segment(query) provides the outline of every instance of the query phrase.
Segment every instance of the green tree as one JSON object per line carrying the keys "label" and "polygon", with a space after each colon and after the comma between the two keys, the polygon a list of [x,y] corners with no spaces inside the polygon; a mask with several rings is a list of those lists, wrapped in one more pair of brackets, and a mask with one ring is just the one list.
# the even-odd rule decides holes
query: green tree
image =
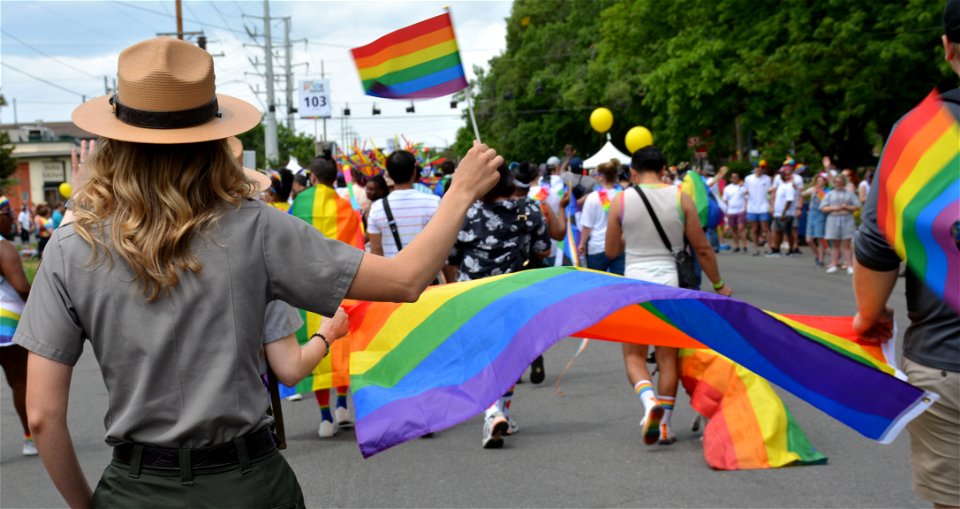
{"label": "green tree", "polygon": [[0,192],[5,191],[7,187],[15,183],[16,179],[13,176],[17,169],[18,165],[17,159],[12,156],[14,147],[11,143],[9,136],[5,131],[0,131]]}
{"label": "green tree", "polygon": [[315,156],[314,140],[312,136],[302,133],[297,133],[282,125],[278,125],[278,145],[280,156],[278,161],[265,161],[265,137],[263,124],[258,124],[255,128],[238,136],[243,144],[244,150],[255,150],[257,154],[257,168],[263,169],[267,167],[274,168],[285,167],[291,155],[296,157],[302,167],[306,167]]}

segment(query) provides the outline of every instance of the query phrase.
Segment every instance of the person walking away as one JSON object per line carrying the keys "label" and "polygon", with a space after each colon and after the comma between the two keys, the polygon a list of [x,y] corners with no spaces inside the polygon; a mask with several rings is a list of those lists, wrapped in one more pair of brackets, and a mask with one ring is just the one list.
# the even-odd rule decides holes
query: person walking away
{"label": "person walking away", "polygon": [[[940,399],[908,425],[914,492],[937,508],[960,507],[960,314],[942,300],[912,271],[908,269],[905,282],[906,304],[909,323],[903,337],[903,369],[911,385],[940,395]],[[878,200],[886,185],[877,171],[862,213],[862,221],[855,242],[856,253],[853,279],[857,310],[853,323],[854,330],[862,336],[885,342],[892,336],[893,312],[887,302],[897,282],[900,260],[881,232],[877,224]],[[947,0],[943,15],[944,33],[942,43],[946,60],[955,74],[960,75],[960,0]],[[940,98],[955,119],[960,118],[960,88],[941,93]]]}
{"label": "person walking away", "polygon": [[[347,243],[359,249],[364,248],[360,220],[348,201],[338,195],[334,188],[338,171],[335,162],[322,155],[313,159],[309,166],[312,185],[297,196],[290,208],[290,214],[311,224],[328,237]],[[348,407],[348,386],[334,383],[334,387],[324,387],[313,391],[320,411],[320,421],[317,434],[319,438],[331,438],[342,428],[352,427],[354,422]],[[321,316],[307,312],[305,322],[299,332],[300,338],[310,338],[312,323],[323,320]],[[331,411],[330,401],[336,394],[335,405]]]}
{"label": "person walking away", "polygon": [[[685,237],[699,256],[703,271],[711,281],[716,292],[728,296],[733,294],[720,275],[715,254],[705,235],[693,200],[674,186],[661,183],[661,174],[665,169],[664,157],[657,147],[647,146],[634,153],[631,165],[633,187],[621,193],[611,206],[607,230],[605,250],[608,258],[614,258],[626,252],[626,277],[675,287],[679,286],[679,282],[674,249],[683,248]],[[668,445],[676,441],[669,426],[679,380],[677,348],[656,347],[655,355],[660,375],[656,392],[651,382],[652,378],[646,365],[648,345],[623,344],[623,354],[627,376],[644,408],[643,418],[640,422],[644,444]]]}
{"label": "person walking away", "polygon": [[771,219],[768,195],[771,185],[771,178],[764,173],[765,165],[759,164],[754,169],[754,173],[746,177],[744,184],[745,194],[747,200],[746,209],[746,220],[755,245],[753,256],[759,256],[761,252],[761,247],[764,239],[768,238],[768,225]]}
{"label": "person walking away", "polygon": [[368,220],[368,232],[372,253],[390,258],[394,257],[420,233],[436,212],[440,201],[439,197],[413,189],[414,182],[418,177],[416,160],[413,154],[404,150],[398,150],[388,156],[386,162],[387,173],[394,182],[394,190],[384,197],[371,205]]}
{"label": "person walking away", "polygon": [[[491,276],[516,272],[522,269],[530,259],[543,259],[549,252],[549,239],[545,222],[537,204],[528,198],[511,199],[514,192],[514,177],[504,164],[498,170],[500,178],[496,186],[468,210],[466,218],[444,268],[446,281],[469,281]],[[503,437],[516,433],[519,428],[509,414],[515,387],[511,387],[501,398],[486,410],[482,434],[482,447],[486,449],[503,447]]]}
{"label": "person walking away", "polygon": [[[259,190],[232,156],[225,138],[250,130],[261,121],[261,113],[247,102],[216,93],[212,56],[193,44],[160,36],[128,47],[119,57],[117,92],[82,103],[71,117],[78,127],[101,137],[93,154],[84,166],[88,176],[72,197],[74,219],[54,232],[13,340],[28,350],[27,419],[42,461],[55,486],[70,507],[306,507],[299,484],[274,442],[259,362],[267,303],[278,300],[328,316],[334,316],[342,299],[414,302],[442,266],[470,204],[495,184],[502,156],[479,142],[463,157],[455,179],[434,220],[406,250],[393,260],[379,257],[325,237],[313,227],[255,200]],[[68,400],[73,369],[86,341],[90,341],[110,396],[105,441],[114,448],[114,457],[92,493],[70,439]],[[267,364],[278,373],[308,365],[326,352],[335,331],[329,337],[315,336],[304,349],[281,341],[266,345]]]}
{"label": "person walking away", "polygon": [[17,220],[20,232],[21,243],[25,246],[30,240],[30,236],[33,229],[33,221],[32,216],[26,204],[24,204],[21,211],[18,215]]}
{"label": "person walking away", "polygon": [[820,210],[820,205],[824,196],[826,195],[829,176],[826,172],[821,172],[815,177],[812,185],[807,189],[803,191],[803,195],[809,200],[809,208],[805,232],[807,243],[811,248],[815,257],[815,264],[819,267],[823,267],[829,246],[824,238],[825,232],[826,214]]}
{"label": "person walking away", "polygon": [[35,234],[38,240],[38,249],[37,256],[42,261],[44,250],[51,237],[54,230],[53,223],[49,206],[43,204],[38,207],[36,216],[34,222],[36,229]]}
{"label": "person walking away", "polygon": [[727,210],[726,217],[728,226],[732,235],[734,246],[733,252],[737,253],[741,252],[746,253],[748,250],[748,245],[746,237],[746,193],[739,174],[733,172],[730,177],[730,182],[724,188],[722,199],[726,206]]}
{"label": "person walking away", "polygon": [[597,167],[597,178],[599,182],[599,189],[588,194],[584,202],[580,220],[581,234],[578,249],[581,257],[587,261],[587,267],[591,269],[608,272],[620,275],[624,274],[625,254],[612,259],[607,258],[605,251],[605,240],[609,211],[612,203],[622,190],[617,181],[620,163],[616,158],[601,164]]}
{"label": "person walking away", "polygon": [[[781,256],[780,249],[785,235],[790,236],[792,232],[795,219],[795,211],[797,203],[797,192],[791,179],[784,178],[775,189],[773,200],[773,217],[772,240],[768,257],[777,257]],[[791,253],[789,246],[786,255],[790,257]]]}
{"label": "person walking away", "polygon": [[825,270],[829,274],[837,272],[841,258],[848,274],[853,274],[851,243],[855,229],[853,213],[860,208],[860,203],[855,194],[846,187],[846,179],[839,173],[833,180],[834,187],[824,197],[820,205],[820,211],[827,214],[825,225],[825,239],[831,242],[831,265]]}
{"label": "person walking away", "polygon": [[36,456],[37,452],[28,424],[26,403],[27,367],[28,351],[21,346],[13,343],[13,337],[30,290],[30,286],[23,269],[19,253],[15,246],[10,240],[0,240],[0,365],[3,369],[6,380],[12,391],[14,406],[19,417],[24,435],[22,449],[22,454],[26,456]]}
{"label": "person walking away", "polygon": [[[548,206],[554,216],[564,216],[564,212],[560,206],[560,200],[569,191],[559,173],[560,159],[552,155],[545,164],[545,173],[541,178],[536,186],[530,186],[529,197]],[[555,239],[551,244],[550,254],[544,261],[544,265],[551,266],[570,265],[570,261],[565,259],[559,240]]]}

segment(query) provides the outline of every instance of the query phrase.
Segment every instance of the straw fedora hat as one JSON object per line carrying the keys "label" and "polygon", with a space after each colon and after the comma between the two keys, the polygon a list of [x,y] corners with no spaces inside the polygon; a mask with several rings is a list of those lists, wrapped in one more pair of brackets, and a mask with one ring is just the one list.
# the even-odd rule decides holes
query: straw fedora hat
{"label": "straw fedora hat", "polygon": [[242,142],[236,137],[231,137],[227,139],[231,152],[241,165],[244,174],[247,179],[252,181],[258,186],[258,192],[263,192],[271,188],[272,182],[270,177],[254,169],[243,166],[243,149]]}
{"label": "straw fedora hat", "polygon": [[118,85],[116,94],[95,98],[74,109],[72,120],[80,128],[103,137],[122,141],[157,144],[193,143],[227,138],[250,130],[261,121],[261,113],[254,106],[240,99],[216,93],[213,59],[205,50],[186,42],[167,37],[158,37],[135,44],[121,52],[118,59]]}

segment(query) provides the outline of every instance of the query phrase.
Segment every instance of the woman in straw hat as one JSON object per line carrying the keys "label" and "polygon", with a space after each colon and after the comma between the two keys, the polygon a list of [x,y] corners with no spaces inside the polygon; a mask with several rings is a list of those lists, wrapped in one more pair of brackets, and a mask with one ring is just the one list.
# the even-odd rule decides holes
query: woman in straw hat
{"label": "woman in straw hat", "polygon": [[[73,507],[102,506],[135,507],[175,505],[234,507],[304,507],[297,479],[274,446],[266,394],[259,376],[259,352],[267,304],[276,299],[329,317],[335,314],[343,297],[367,300],[414,301],[440,269],[470,205],[496,183],[502,158],[478,143],[465,156],[435,218],[402,253],[390,261],[325,238],[311,226],[255,200],[258,189],[243,174],[225,139],[253,128],[260,120],[260,113],[244,101],[215,93],[212,57],[195,46],[170,38],[155,38],[129,47],[118,56],[118,94],[89,101],[76,109],[72,118],[78,126],[103,138],[85,167],[86,179],[73,196],[74,221],[57,229],[50,242],[14,340],[30,351],[28,375],[28,418],[44,465],[64,499]],[[84,337],[90,340],[109,394],[105,441],[114,448],[114,457],[93,494],[79,466],[65,421],[72,368],[82,352]],[[330,343],[342,330],[327,329],[301,349],[284,339],[266,345],[269,364],[282,380],[325,355]]]}

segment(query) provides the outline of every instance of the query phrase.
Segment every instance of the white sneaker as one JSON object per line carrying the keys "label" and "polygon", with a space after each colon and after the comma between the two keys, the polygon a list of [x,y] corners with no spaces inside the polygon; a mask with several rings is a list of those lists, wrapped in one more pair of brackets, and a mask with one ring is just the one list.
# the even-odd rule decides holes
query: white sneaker
{"label": "white sneaker", "polygon": [[507,436],[511,436],[515,434],[519,431],[519,427],[516,421],[509,417],[507,417],[508,421],[508,425],[507,430],[504,434]]}
{"label": "white sneaker", "polygon": [[338,432],[338,428],[330,421],[322,420],[319,427],[318,432],[318,436],[321,438],[331,438]]}
{"label": "white sneaker", "polygon": [[299,401],[303,399],[302,395],[298,393],[295,393],[285,398],[283,398],[287,401]]}
{"label": "white sneaker", "polygon": [[25,456],[34,456],[39,455],[35,443],[31,440],[26,440],[25,438],[22,449],[22,454]]}
{"label": "white sneaker", "polygon": [[487,417],[484,421],[482,444],[484,449],[494,449],[503,447],[503,437],[509,429],[509,423],[502,413],[498,412]]}
{"label": "white sneaker", "polygon": [[849,275],[853,275],[854,271],[853,267],[852,266],[848,266],[846,270],[847,274]]}
{"label": "white sneaker", "polygon": [[640,424],[642,429],[643,441],[645,445],[652,445],[657,443],[660,438],[660,426],[664,413],[664,409],[659,405],[654,405],[645,415]]}
{"label": "white sneaker", "polygon": [[836,266],[831,265],[826,269],[826,273],[828,274],[832,274],[837,272],[837,270],[838,270]]}
{"label": "white sneaker", "polygon": [[334,415],[338,428],[349,428],[354,426],[354,421],[349,410],[346,408],[340,407],[336,407]]}

